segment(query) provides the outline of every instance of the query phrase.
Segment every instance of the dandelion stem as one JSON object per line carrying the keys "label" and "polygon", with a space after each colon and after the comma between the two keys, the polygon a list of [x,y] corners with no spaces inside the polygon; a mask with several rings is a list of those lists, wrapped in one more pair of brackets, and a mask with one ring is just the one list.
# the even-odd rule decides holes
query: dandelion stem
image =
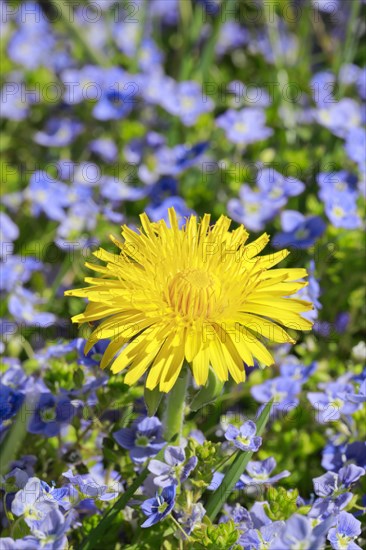
{"label": "dandelion stem", "polygon": [[185,399],[187,385],[189,372],[188,366],[182,368],[182,371],[180,375],[172,389],[166,396],[166,401],[163,424],[164,424],[164,436],[167,441],[171,440],[178,433],[177,444],[179,445],[183,422]]}

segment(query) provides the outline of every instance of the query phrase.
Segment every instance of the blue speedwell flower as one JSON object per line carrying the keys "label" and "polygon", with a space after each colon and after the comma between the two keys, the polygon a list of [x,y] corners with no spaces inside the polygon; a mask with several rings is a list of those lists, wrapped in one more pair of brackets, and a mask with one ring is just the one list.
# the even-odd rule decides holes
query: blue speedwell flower
{"label": "blue speedwell flower", "polygon": [[285,523],[284,521],[275,521],[267,525],[263,525],[260,529],[250,529],[243,534],[239,539],[239,543],[243,548],[247,548],[253,550],[261,550],[264,548],[270,548],[275,542],[277,538],[283,530]]}
{"label": "blue speedwell flower", "polygon": [[31,477],[27,482],[24,488],[17,492],[11,506],[11,510],[14,515],[23,517],[28,526],[32,528],[35,524],[35,522],[41,521],[53,510],[59,509],[57,504],[53,499],[48,499],[46,494],[39,479],[35,477]]}
{"label": "blue speedwell flower", "polygon": [[33,416],[30,421],[28,428],[29,433],[40,434],[46,437],[52,437],[59,434],[63,425],[70,423],[76,412],[76,409],[70,399],[65,395],[55,397],[49,392],[41,394]]}
{"label": "blue speedwell flower", "polygon": [[323,389],[325,392],[309,392],[307,396],[310,402],[318,412],[317,419],[320,423],[325,423],[337,420],[343,415],[348,415],[352,414],[360,408],[361,403],[353,402],[348,400],[347,395],[354,395],[354,388],[352,384],[340,378],[338,381],[319,384],[319,388]]}
{"label": "blue speedwell flower", "polygon": [[162,437],[162,425],[160,421],[157,417],[141,417],[136,420],[130,428],[123,428],[112,435],[119,445],[125,449],[129,450],[131,458],[134,462],[143,462],[148,458],[157,454],[163,447],[165,443]]}
{"label": "blue speedwell flower", "polygon": [[17,226],[5,212],[0,212],[0,257],[6,259],[12,253],[13,249],[13,243],[19,236],[19,230]]}
{"label": "blue speedwell flower", "polygon": [[227,206],[228,214],[236,221],[244,225],[249,229],[253,231],[260,231],[264,228],[266,223],[274,217],[278,211],[278,208],[284,206],[286,203],[286,199],[282,199],[281,203],[275,202],[268,198],[265,193],[259,190],[254,190],[244,183],[239,190],[239,198],[233,198],[229,200]]}
{"label": "blue speedwell flower", "polygon": [[0,423],[4,421],[9,419],[16,414],[20,407],[24,399],[24,394],[17,390],[4,384],[0,383]]}
{"label": "blue speedwell flower", "polygon": [[239,429],[234,426],[230,424],[228,428],[225,433],[225,437],[228,441],[232,441],[235,447],[244,451],[257,451],[262,443],[262,439],[260,436],[256,436],[256,427],[255,423],[251,421],[246,421]]}
{"label": "blue speedwell flower", "polygon": [[81,123],[75,120],[65,118],[63,119],[58,119],[54,118],[49,120],[44,131],[40,131],[35,134],[34,139],[40,145],[47,147],[63,147],[68,145],[73,142],[76,137],[80,134],[83,129],[83,127]]}
{"label": "blue speedwell flower", "polygon": [[185,463],[185,452],[182,447],[168,446],[164,452],[164,456],[165,462],[153,459],[149,463],[148,467],[149,471],[156,475],[154,481],[155,485],[165,488],[170,485],[177,485],[179,481],[184,482],[188,477],[191,472],[197,465],[197,457],[193,456]]}
{"label": "blue speedwell flower", "polygon": [[219,116],[216,121],[217,126],[221,128],[225,131],[227,139],[232,142],[246,145],[266,139],[273,134],[273,130],[267,127],[266,126],[265,113],[263,109],[259,108],[244,108],[238,112],[232,109],[227,110],[224,114]]}
{"label": "blue speedwell flower", "polygon": [[271,476],[272,471],[276,468],[276,461],[272,456],[262,461],[249,461],[249,462],[246,468],[246,473],[242,474],[239,481],[242,487],[243,486],[255,483],[256,484],[272,484],[290,475],[290,471],[286,470],[273,476]]}
{"label": "blue speedwell flower", "polygon": [[147,499],[141,506],[143,513],[149,518],[140,526],[144,528],[149,527],[157,523],[166,517],[170,513],[174,506],[175,501],[176,489],[175,485],[170,485],[172,486],[165,487],[160,495],[158,494],[153,498]]}
{"label": "blue speedwell flower", "polygon": [[328,533],[327,539],[329,540],[333,549],[338,550],[361,550],[361,547],[354,542],[356,538],[361,534],[361,522],[354,517],[351,513],[341,512],[338,516],[336,522],[336,526],[331,528]]}
{"label": "blue speedwell flower", "polygon": [[322,236],[326,228],[326,225],[322,218],[318,216],[311,216],[307,217],[296,211],[288,210],[281,213],[281,222],[283,231],[276,234],[273,239],[273,245],[277,248],[281,248],[289,246],[301,249],[305,249],[313,246],[317,239]]}
{"label": "blue speedwell flower", "polygon": [[296,407],[299,401],[297,396],[301,390],[301,384],[298,380],[294,380],[289,377],[285,377],[281,376],[268,380],[261,384],[251,387],[251,393],[255,400],[261,403],[267,403],[273,398],[274,400],[275,410],[279,412],[287,412]]}
{"label": "blue speedwell flower", "polygon": [[324,521],[324,526],[322,523],[313,528],[312,522],[309,518],[299,514],[295,514],[287,520],[283,529],[279,537],[275,539],[271,546],[271,550],[279,550],[300,548],[316,550],[319,550],[324,547],[325,537],[326,531],[329,526]]}
{"label": "blue speedwell flower", "polygon": [[365,473],[364,468],[351,464],[340,469],[338,474],[330,471],[318,477],[313,480],[315,494],[319,497],[315,500],[309,513],[309,516],[315,518],[326,518],[335,513],[337,513],[349,504],[353,497],[353,495],[349,490],[352,484],[358,481]]}

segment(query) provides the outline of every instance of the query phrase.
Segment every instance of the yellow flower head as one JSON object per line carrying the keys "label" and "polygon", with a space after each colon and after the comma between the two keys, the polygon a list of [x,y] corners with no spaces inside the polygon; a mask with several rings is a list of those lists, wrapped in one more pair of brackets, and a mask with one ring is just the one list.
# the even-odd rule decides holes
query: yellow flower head
{"label": "yellow flower head", "polygon": [[128,367],[124,383],[131,385],[147,372],[146,387],[152,390],[158,385],[161,392],[169,392],[176,381],[185,358],[190,365],[196,382],[201,385],[206,383],[210,364],[221,381],[227,380],[229,373],[238,384],[245,380],[244,363],[251,367],[255,358],[267,367],[274,363],[273,358],[261,341],[262,337],[277,343],[294,342],[281,325],[292,329],[309,330],[313,324],[300,315],[312,308],[312,303],[289,297],[308,284],[299,280],[307,275],[306,270],[294,268],[269,270],[289,254],[286,250],[263,256],[258,256],[270,239],[265,233],[255,241],[246,245],[248,234],[242,225],[229,232],[231,220],[222,215],[215,225],[210,226],[210,215],[205,214],[200,222],[193,215],[180,230],[175,210],[169,209],[169,226],[163,220],[156,223],[151,222],[145,213],[140,216],[142,227],[138,233],[126,226],[122,227],[123,244],[111,237],[120,250],[116,255],[100,249],[93,254],[107,265],[85,264],[101,275],[84,279],[90,287],[65,292],[67,295],[88,298],[85,312],[72,318],[73,323],[101,321],[89,337],[86,352],[100,339],[111,339],[100,363],[104,369],[111,363],[112,372],[117,373]]}

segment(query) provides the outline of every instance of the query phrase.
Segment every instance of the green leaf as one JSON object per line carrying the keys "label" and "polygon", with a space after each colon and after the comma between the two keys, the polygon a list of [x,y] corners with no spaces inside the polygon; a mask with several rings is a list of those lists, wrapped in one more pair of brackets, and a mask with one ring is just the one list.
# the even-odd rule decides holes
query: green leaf
{"label": "green leaf", "polygon": [[23,404],[9,431],[0,447],[0,453],[1,457],[0,466],[0,475],[3,475],[7,473],[9,468],[9,464],[16,458],[17,452],[21,445],[26,435],[28,422],[30,418],[30,413],[32,413],[34,408],[34,402],[30,400],[26,400]]}
{"label": "green leaf", "polygon": [[158,386],[153,390],[150,390],[145,387],[144,392],[144,399],[145,403],[148,413],[149,416],[153,416],[156,412],[160,404],[163,394],[164,393],[160,392]]}
{"label": "green leaf", "polygon": [[198,392],[192,400],[190,404],[190,409],[194,412],[198,411],[198,410],[216,399],[220,394],[222,390],[224,383],[219,380],[216,375],[212,368],[210,368],[207,382],[205,386]]}
{"label": "green leaf", "polygon": [[20,539],[31,534],[29,526],[28,526],[23,518],[18,518],[15,522],[13,527],[12,536],[15,540]]}
{"label": "green leaf", "polygon": [[[220,486],[211,495],[206,506],[206,513],[210,520],[213,521],[226,501],[235,485],[244,471],[254,452],[246,452],[238,451],[237,457],[226,473]],[[257,429],[257,435],[261,435],[263,432],[269,418],[273,401],[272,399],[263,409],[256,423]]]}
{"label": "green leaf", "polygon": [[84,380],[84,374],[83,370],[79,368],[73,374],[73,381],[75,385],[76,388],[79,389],[82,387]]}

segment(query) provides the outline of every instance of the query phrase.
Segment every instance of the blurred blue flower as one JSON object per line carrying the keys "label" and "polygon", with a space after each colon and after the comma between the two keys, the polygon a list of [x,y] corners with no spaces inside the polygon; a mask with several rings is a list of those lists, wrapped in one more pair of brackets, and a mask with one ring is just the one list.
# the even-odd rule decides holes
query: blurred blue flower
{"label": "blurred blue flower", "polygon": [[13,250],[13,242],[18,239],[19,235],[19,230],[17,226],[8,215],[4,212],[0,210],[0,258],[3,258],[8,261],[8,257],[12,254]]}
{"label": "blurred blue flower", "polygon": [[288,377],[281,376],[273,379],[268,380],[261,384],[251,387],[251,394],[257,402],[263,403],[267,403],[272,399],[274,399],[274,410],[280,412],[287,412],[296,407],[299,401],[297,396],[301,390],[301,385],[299,381]]}
{"label": "blurred blue flower", "polygon": [[74,341],[75,347],[78,353],[78,364],[88,367],[92,367],[99,366],[102,357],[106,349],[110,342],[110,340],[106,339],[101,339],[91,348],[87,354],[84,353],[84,350],[87,340],[82,338],[78,338]]}
{"label": "blurred blue flower", "polygon": [[30,535],[23,538],[12,539],[11,537],[0,537],[0,548],[3,550],[41,550],[40,541],[35,537]]}
{"label": "blurred blue flower", "polygon": [[358,166],[360,172],[365,173],[366,171],[366,160],[365,156],[366,144],[366,132],[365,128],[358,127],[350,130],[346,138],[345,145],[345,150],[349,158],[355,162]]}
{"label": "blurred blue flower", "polygon": [[360,106],[355,100],[348,98],[343,98],[337,102],[333,103],[326,107],[319,108],[316,113],[316,118],[319,123],[327,128],[335,135],[342,138],[346,138],[351,129],[359,127],[362,122],[362,114]]}
{"label": "blurred blue flower", "polygon": [[41,393],[33,414],[28,426],[28,430],[30,433],[42,435],[46,437],[53,437],[59,434],[63,426],[69,424],[76,413],[76,408],[69,398],[65,395],[55,396],[48,392],[46,393]]}
{"label": "blurred blue flower", "polygon": [[273,129],[266,127],[266,119],[264,110],[259,108],[243,108],[242,110],[236,111],[232,109],[227,110],[224,114],[219,116],[216,120],[217,126],[225,131],[227,139],[231,142],[246,145],[267,139],[269,137],[273,134]]}
{"label": "blurred blue flower", "polygon": [[351,513],[345,512],[341,512],[336,519],[336,526],[331,528],[328,533],[327,538],[330,542],[333,549],[338,550],[362,550],[360,546],[356,544],[355,540],[361,533],[361,522],[354,517]]}
{"label": "blurred blue flower", "polygon": [[39,260],[30,256],[21,256],[13,255],[6,259],[6,261],[0,263],[0,290],[10,292],[20,283],[27,283],[31,277],[33,272],[36,271],[42,270],[44,264]]}
{"label": "blurred blue flower", "polygon": [[185,463],[186,458],[184,448],[177,446],[168,446],[164,452],[164,462],[154,459],[150,460],[148,466],[148,470],[156,476],[154,479],[154,484],[163,488],[173,485],[178,485],[179,482],[183,483],[188,478],[190,473],[197,466],[197,457],[193,456]]}
{"label": "blurred blue flower", "polygon": [[345,85],[351,85],[357,83],[358,80],[362,71],[358,66],[352,63],[346,63],[341,66],[339,72],[339,76],[338,78],[339,82]]}
{"label": "blurred blue flower", "polygon": [[101,190],[100,192],[103,197],[108,199],[112,201],[135,201],[140,200],[145,197],[148,191],[147,189],[141,187],[137,187],[129,186],[123,182],[114,177],[108,176],[103,176],[101,180],[100,186]]}
{"label": "blurred blue flower", "polygon": [[280,373],[282,377],[289,377],[293,379],[293,380],[297,380],[303,383],[309,379],[311,375],[315,372],[316,368],[316,363],[314,362],[307,366],[303,365],[301,361],[296,357],[292,355],[288,355],[280,364]]}
{"label": "blurred blue flower", "polygon": [[59,509],[57,503],[51,499],[47,499],[40,480],[35,477],[30,477],[24,488],[17,492],[12,503],[11,508],[12,513],[17,516],[22,516],[27,524],[31,529],[37,526],[37,522],[41,521],[46,518],[51,511]]}
{"label": "blurred blue flower", "polygon": [[155,42],[150,38],[144,38],[139,46],[138,57],[138,63],[141,70],[147,72],[151,72],[156,70],[157,66],[161,65],[163,59],[163,55],[161,51],[157,46]]}
{"label": "blurred blue flower", "polygon": [[256,427],[255,423],[251,421],[248,421],[241,425],[239,429],[234,426],[230,424],[224,435],[227,440],[233,442],[234,446],[244,451],[252,451],[254,452],[258,450],[262,443],[262,439],[260,436],[256,436]]}
{"label": "blurred blue flower", "polygon": [[329,526],[320,524],[313,528],[312,520],[302,514],[294,514],[285,522],[285,526],[280,534],[280,536],[275,539],[271,545],[271,550],[280,550],[301,548],[315,550],[321,550],[324,546],[326,533]]}
{"label": "blurred blue flower", "polygon": [[301,194],[304,191],[305,187],[304,183],[297,179],[292,177],[286,177],[275,170],[271,168],[262,168],[258,170],[257,179],[257,185],[260,191],[269,199],[275,202],[279,201],[279,206],[283,204],[283,199]]}
{"label": "blurred blue flower", "polygon": [[47,147],[63,147],[71,144],[78,135],[82,132],[83,126],[80,122],[67,118],[52,118],[47,122],[45,131],[37,131],[34,137],[34,141],[40,145]]}
{"label": "blurred blue flower", "polygon": [[308,285],[301,289],[296,293],[296,297],[303,300],[310,301],[313,305],[313,309],[302,314],[303,317],[309,320],[314,321],[318,318],[318,310],[322,309],[322,305],[319,300],[321,293],[320,286],[318,280],[315,276],[315,264],[313,260],[309,263],[308,272]]}
{"label": "blurred blue flower", "polygon": [[168,197],[161,202],[163,203],[156,205],[150,205],[145,208],[147,214],[152,221],[158,221],[162,219],[166,221],[169,225],[169,218],[168,214],[169,208],[174,207],[179,221],[179,226],[182,227],[186,222],[186,218],[188,218],[192,215],[195,215],[195,212],[186,205],[185,200],[178,196],[174,196],[172,197]]}
{"label": "blurred blue flower", "polygon": [[292,247],[300,249],[305,249],[313,246],[317,239],[321,237],[326,229],[326,225],[322,218],[318,216],[312,216],[306,217],[299,212],[291,210],[281,212],[281,223],[283,231],[275,234],[273,238],[273,246],[280,248]]}
{"label": "blurred blue flower", "polygon": [[338,172],[320,172],[317,177],[317,182],[319,186],[319,196],[325,204],[329,200],[336,194],[345,197],[351,195],[356,197],[358,196],[357,183],[357,176],[346,171],[343,170]]}
{"label": "blurred blue flower", "polygon": [[114,89],[104,91],[101,98],[95,106],[93,110],[93,115],[96,119],[105,121],[106,120],[118,120],[126,117],[131,111],[133,107],[133,101],[129,92],[121,92]]}
{"label": "blurred blue flower", "polygon": [[104,73],[103,69],[97,66],[89,65],[85,65],[79,69],[69,68],[64,70],[61,74],[61,79],[65,87],[65,92],[63,98],[66,104],[77,104],[85,100],[94,100],[100,98],[104,77]]}
{"label": "blurred blue flower", "polygon": [[52,220],[63,221],[65,213],[63,208],[69,205],[67,198],[68,187],[65,184],[58,181],[53,178],[45,171],[37,171],[32,174],[28,188],[25,191],[25,196],[31,203],[32,211],[33,215],[37,217],[42,213]]}
{"label": "blurred blue flower", "polygon": [[[272,219],[278,211],[279,205],[265,196],[260,190],[253,190],[247,185],[245,184],[241,186],[238,199],[231,199],[228,201],[227,208],[229,216],[234,220],[251,230],[257,232],[261,231],[265,226],[266,222]],[[286,201],[284,199],[280,206],[284,206]]]}
{"label": "blurred blue flower", "polygon": [[260,529],[250,529],[240,536],[238,542],[243,548],[247,548],[251,550],[263,550],[263,548],[271,548],[277,539],[284,529],[285,523],[284,521],[275,521],[270,524],[262,526]]}
{"label": "blurred blue flower", "polygon": [[179,20],[179,0],[171,0],[167,3],[166,0],[151,0],[148,5],[149,12],[149,16],[153,19],[154,18],[161,18],[162,22],[167,25],[176,25]]}
{"label": "blurred blue flower", "polygon": [[157,454],[163,447],[165,443],[162,437],[162,425],[159,419],[153,416],[154,417],[141,417],[134,422],[130,428],[123,428],[113,433],[113,437],[120,446],[130,451],[131,458],[135,463],[143,462],[148,458]]}
{"label": "blurred blue flower", "polygon": [[14,416],[18,411],[21,405],[24,400],[24,394],[16,389],[0,383],[0,420],[1,424],[4,420],[7,420]]}
{"label": "blurred blue flower", "polygon": [[216,43],[215,48],[217,55],[221,56],[230,51],[236,48],[238,48],[244,45],[248,42],[249,38],[248,33],[244,27],[237,22],[232,20],[226,21],[224,20],[220,28],[220,32]]}
{"label": "blurred blue flower", "polygon": [[179,173],[178,170],[182,171],[195,165],[196,165],[206,151],[209,146],[210,142],[208,141],[199,142],[192,146],[184,145],[179,145],[172,149],[176,155],[176,161],[177,173]]}
{"label": "blurred blue flower", "polygon": [[[55,40],[52,34],[52,30],[47,21],[47,19],[40,5],[35,2],[27,2],[22,5],[22,10],[19,10],[17,20],[19,27],[9,41],[7,50],[10,59],[27,69],[33,70],[41,66],[52,66],[52,51],[55,44]],[[28,17],[22,17],[22,14],[28,14]]]}
{"label": "blurred blue flower", "polygon": [[338,333],[342,334],[347,331],[351,318],[351,314],[348,312],[341,312],[337,314],[337,315],[334,322],[335,329]]}
{"label": "blurred blue flower", "polygon": [[276,467],[277,464],[275,459],[272,456],[262,461],[249,461],[246,470],[247,473],[242,474],[239,479],[238,486],[241,487],[255,483],[256,484],[271,484],[275,483],[280,480],[291,475],[289,471],[285,470],[273,476],[270,475]]}
{"label": "blurred blue flower", "polygon": [[365,469],[353,464],[349,464],[341,468],[338,473],[330,471],[318,477],[313,479],[314,491],[320,498],[315,500],[308,515],[313,518],[326,518],[346,507],[353,498],[353,494],[348,490],[352,484],[358,481],[365,473]]}
{"label": "blurred blue flower", "polygon": [[91,468],[90,472],[85,474],[78,474],[74,475],[71,469],[62,475],[67,478],[72,485],[72,486],[77,488],[83,496],[93,499],[97,499],[103,501],[109,501],[115,499],[123,489],[120,480],[120,474],[112,470],[106,483],[106,473],[102,464],[99,463]]}
{"label": "blurred blue flower", "polygon": [[164,103],[163,107],[170,113],[180,118],[184,125],[189,126],[194,125],[200,115],[209,112],[213,109],[214,105],[213,101],[210,98],[203,96],[202,90],[199,84],[194,81],[183,81],[185,82],[176,83],[171,90],[171,93],[164,98]]}
{"label": "blurred blue flower", "polygon": [[18,286],[10,296],[8,303],[8,309],[17,321],[22,321],[28,325],[39,325],[45,327],[55,322],[56,318],[54,314],[46,312],[40,312],[36,311],[35,307],[44,303],[45,301],[31,291],[22,287]]}
{"label": "blurred blue flower", "polygon": [[267,107],[271,105],[272,101],[270,96],[268,92],[264,88],[260,88],[256,85],[252,90],[250,86],[247,86],[242,82],[238,80],[234,80],[227,85],[227,90],[233,95],[233,99],[231,101],[231,105],[236,106],[240,105],[241,106],[245,105],[250,106],[263,107]]}
{"label": "blurred blue flower", "polygon": [[118,156],[118,149],[116,143],[112,139],[104,138],[100,138],[91,141],[89,145],[89,150],[98,155],[104,162],[108,163],[112,163],[116,161]]}
{"label": "blurred blue flower", "polygon": [[1,116],[11,120],[20,121],[26,119],[29,114],[29,108],[31,103],[37,101],[37,93],[32,97],[33,101],[32,102],[28,94],[24,94],[25,85],[22,81],[17,82],[15,77],[14,81],[5,83],[1,90],[0,94]]}
{"label": "blurred blue flower", "polygon": [[[91,232],[96,226],[99,210],[97,205],[91,200],[80,202],[72,205],[64,216],[63,220],[57,228],[57,238],[63,240],[78,238],[85,231]],[[79,239],[77,243],[72,243],[75,245],[84,246],[84,242]]]}
{"label": "blurred blue flower", "polygon": [[362,403],[366,402],[366,379],[364,379],[360,384],[358,393],[350,393],[346,395],[346,399],[351,402],[354,403]]}
{"label": "blurred blue flower", "polygon": [[341,467],[338,473],[329,471],[322,475],[313,479],[314,491],[317,496],[326,497],[338,496],[340,491],[346,491],[354,483],[358,481],[366,473],[364,468],[352,464]]}
{"label": "blurred blue flower", "polygon": [[336,78],[333,72],[329,70],[321,71],[314,74],[310,81],[312,93],[313,98],[319,108],[323,108],[326,109],[329,104],[333,104],[336,100],[334,96],[334,90]]}
{"label": "blurred blue flower", "polygon": [[349,229],[356,229],[361,227],[361,220],[357,212],[357,205],[356,198],[350,194],[335,194],[330,196],[325,205],[325,211],[329,219],[334,226]]}
{"label": "blurred blue flower", "polygon": [[150,186],[148,195],[150,200],[150,205],[158,206],[162,203],[165,198],[178,195],[178,182],[176,178],[172,176],[163,176],[158,179],[158,181]]}
{"label": "blurred blue flower", "polygon": [[34,522],[32,526],[32,532],[35,536],[35,540],[39,540],[42,550],[55,550],[65,548],[69,545],[65,536],[70,527],[71,522],[75,519],[74,511],[70,511],[66,517],[58,509],[53,509],[43,518]]}
{"label": "blurred blue flower", "polygon": [[343,415],[349,415],[360,409],[360,404],[351,402],[347,400],[347,395],[354,394],[354,389],[353,385],[340,379],[337,381],[319,384],[319,388],[323,389],[325,392],[308,392],[307,396],[310,402],[317,411],[317,420],[321,423],[332,422],[339,419]]}
{"label": "blurred blue flower", "polygon": [[362,100],[366,100],[366,66],[365,66],[359,70],[359,73],[357,81],[357,87],[359,95]]}
{"label": "blurred blue flower", "polygon": [[327,13],[336,13],[339,7],[339,0],[332,0],[331,4],[328,0],[312,0],[312,3],[315,9]]}
{"label": "blurred blue flower", "polygon": [[165,518],[172,510],[174,506],[175,502],[176,489],[175,485],[170,485],[172,486],[165,487],[160,495],[157,493],[155,497],[148,499],[141,505],[141,509],[148,518],[140,527],[146,528],[151,526],[159,522]]}

